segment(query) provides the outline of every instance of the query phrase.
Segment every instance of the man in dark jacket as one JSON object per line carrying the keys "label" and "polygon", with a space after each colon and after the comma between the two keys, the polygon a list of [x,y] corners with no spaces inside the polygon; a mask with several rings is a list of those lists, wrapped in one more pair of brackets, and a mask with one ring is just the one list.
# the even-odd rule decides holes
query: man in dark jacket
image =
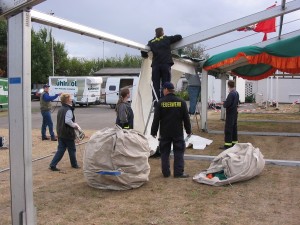
{"label": "man in dark jacket", "polygon": [[58,138],[58,146],[57,151],[52,160],[49,169],[53,171],[60,171],[56,166],[63,156],[67,148],[68,150],[69,156],[72,167],[76,169],[80,168],[77,163],[76,154],[75,140],[76,138],[75,129],[80,129],[79,125],[75,121],[74,109],[72,106],[72,100],[70,94],[61,94],[61,100],[62,106],[59,110],[57,114],[57,126],[56,126]]}
{"label": "man in dark jacket", "polygon": [[[164,36],[163,28],[160,27],[155,29],[156,34],[154,39],[150,40],[147,45],[149,46],[153,54],[152,65],[151,63],[152,69],[152,79],[153,85],[157,98],[159,99],[164,96],[160,91],[161,86],[166,82],[170,82],[171,78],[171,67],[174,63],[172,58],[171,49],[171,44],[172,44],[182,39],[181,35],[168,36]],[[142,57],[147,58],[148,56],[147,52],[142,51]],[[153,92],[153,101],[156,99]]]}
{"label": "man in dark jacket", "polygon": [[225,131],[225,141],[224,145],[219,149],[227,149],[231,147],[235,144],[238,143],[237,126],[237,121],[238,113],[237,109],[239,101],[239,94],[235,89],[235,83],[233,80],[229,80],[227,85],[229,89],[229,93],[226,99],[227,100],[223,102],[223,106],[226,110]]}
{"label": "man in dark jacket", "polygon": [[178,97],[174,93],[174,85],[169,82],[165,82],[163,86],[163,91],[164,97],[159,100],[155,109],[154,117],[151,129],[151,135],[156,138],[159,126],[160,130],[159,146],[161,154],[162,172],[164,177],[168,177],[171,175],[170,170],[170,160],[169,160],[171,149],[171,144],[173,144],[174,160],[174,178],[186,178],[189,176],[184,173],[184,158],[185,144],[183,132],[183,123],[187,134],[191,136],[191,127],[190,120],[187,108],[186,102]]}

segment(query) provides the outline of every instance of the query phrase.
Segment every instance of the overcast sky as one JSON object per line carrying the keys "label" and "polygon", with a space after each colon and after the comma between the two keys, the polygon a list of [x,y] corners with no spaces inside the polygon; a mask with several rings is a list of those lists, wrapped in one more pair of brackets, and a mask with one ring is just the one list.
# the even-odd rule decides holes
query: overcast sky
{"label": "overcast sky", "polygon": [[[93,0],[47,0],[34,7],[35,10],[47,13],[53,12],[55,16],[83,25],[87,26],[143,44],[147,44],[148,41],[154,37],[154,29],[157,27],[163,27],[166,35],[180,34],[185,37],[205,30],[261,11],[274,4],[275,0],[175,0],[111,0],[107,1]],[[89,59],[93,58],[122,57],[127,53],[131,55],[141,55],[138,50],[125,47],[69,32],[53,28],[53,34],[56,40],[64,43],[68,52],[70,57],[83,57]],[[240,32],[236,31],[201,43],[207,49],[207,53],[211,55],[238,47],[245,46],[261,42],[264,34],[258,33],[250,37],[228,44],[215,48],[214,47],[246,36],[255,33],[251,31],[247,32]],[[284,25],[282,33],[283,34],[296,30],[300,27],[300,20]],[[284,23],[294,20],[300,19],[300,15],[299,11],[284,15]],[[33,27],[36,30],[43,26],[33,22]],[[268,34],[268,38],[276,37],[279,32]],[[277,18],[277,26],[279,23],[279,18]],[[282,4],[279,0],[277,5]]]}

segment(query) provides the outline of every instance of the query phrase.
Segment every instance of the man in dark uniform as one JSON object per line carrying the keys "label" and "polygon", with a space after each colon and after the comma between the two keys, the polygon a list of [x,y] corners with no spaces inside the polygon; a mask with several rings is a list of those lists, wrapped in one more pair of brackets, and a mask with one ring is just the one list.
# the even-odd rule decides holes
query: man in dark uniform
{"label": "man in dark uniform", "polygon": [[[166,82],[170,82],[171,78],[171,67],[174,63],[172,58],[171,49],[171,44],[172,44],[182,39],[181,35],[168,36],[164,36],[163,28],[160,27],[155,29],[156,34],[154,39],[150,40],[147,45],[149,46],[153,54],[152,65],[151,63],[152,71],[152,80],[154,89],[158,99],[164,96],[160,91],[160,87]],[[148,56],[147,52],[141,51],[142,57],[147,58]],[[156,99],[153,92],[153,101]]]}
{"label": "man in dark uniform", "polygon": [[237,109],[239,101],[239,95],[237,91],[235,89],[235,83],[233,80],[229,80],[228,83],[229,93],[226,99],[227,100],[223,102],[223,106],[226,110],[225,131],[225,141],[224,145],[219,149],[227,149],[231,147],[235,144],[238,143],[237,126],[237,119],[238,113]]}
{"label": "man in dark uniform", "polygon": [[159,100],[155,109],[154,117],[151,129],[151,135],[156,137],[159,126],[160,128],[160,133],[159,144],[161,155],[161,162],[162,172],[164,177],[168,177],[171,175],[170,170],[170,160],[169,160],[171,149],[171,144],[173,144],[174,160],[174,178],[185,178],[190,177],[184,173],[184,159],[185,143],[183,133],[183,123],[187,134],[190,136],[191,134],[191,126],[187,106],[185,101],[178,97],[174,93],[174,85],[169,82],[165,82],[163,86],[163,91],[164,97]]}

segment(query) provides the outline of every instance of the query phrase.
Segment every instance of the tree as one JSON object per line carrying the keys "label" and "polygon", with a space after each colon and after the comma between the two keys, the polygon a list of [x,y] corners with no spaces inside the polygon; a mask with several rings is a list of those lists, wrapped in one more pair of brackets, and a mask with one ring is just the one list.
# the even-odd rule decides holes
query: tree
{"label": "tree", "polygon": [[201,60],[203,64],[204,60],[209,58],[209,54],[204,53],[205,51],[205,46],[204,46],[200,44],[192,44],[194,45],[190,45],[178,50],[178,54],[182,57],[188,58],[200,62],[197,67],[196,70],[197,74],[198,73],[202,71],[202,67],[201,62]]}
{"label": "tree", "polygon": [[[32,29],[31,34],[31,77],[32,83],[47,83],[49,75],[51,77],[53,72],[52,57],[52,39],[53,37],[54,60],[54,74],[60,76],[85,76],[90,75],[104,67],[108,68],[113,67],[136,68],[141,66],[142,60],[141,56],[133,56],[126,54],[123,58],[119,57],[113,57],[105,59],[97,59],[87,60],[84,58],[69,58],[64,43],[56,42],[52,35],[51,31],[45,28],[36,31]],[[0,76],[6,76],[7,66],[7,25],[6,21],[0,21]]]}
{"label": "tree", "polygon": [[204,46],[200,44],[195,44],[184,47],[184,48],[179,50],[181,56],[185,55],[186,56],[193,58],[199,58],[197,59],[206,58],[204,59],[209,58],[209,55],[205,53],[205,46]]}
{"label": "tree", "polygon": [[31,75],[32,83],[46,83],[48,78],[50,74],[51,75],[52,66],[51,47],[49,42],[47,39],[47,35],[48,33],[46,29],[42,29],[37,32],[33,31],[32,29],[31,36]]}
{"label": "tree", "polygon": [[[52,69],[53,65],[52,64],[52,33],[45,28],[43,28],[36,32],[32,29],[31,62],[32,66],[31,71],[32,77],[32,83],[47,83],[49,75],[51,77],[53,72]],[[54,74],[66,74],[68,70],[68,55],[65,49],[65,44],[57,42],[53,38],[54,60],[55,69]]]}
{"label": "tree", "polygon": [[68,72],[68,63],[69,59],[68,58],[68,54],[66,50],[65,49],[65,45],[64,43],[56,42],[54,38],[54,56],[55,74],[60,75],[66,75]]}

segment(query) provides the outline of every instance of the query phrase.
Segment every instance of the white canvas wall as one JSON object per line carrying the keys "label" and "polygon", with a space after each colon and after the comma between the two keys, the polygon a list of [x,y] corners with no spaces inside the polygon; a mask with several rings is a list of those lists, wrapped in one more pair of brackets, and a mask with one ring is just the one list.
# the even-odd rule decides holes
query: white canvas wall
{"label": "white canvas wall", "polygon": [[211,102],[220,103],[221,101],[221,81],[220,79],[216,79],[214,76],[208,75],[208,101]]}
{"label": "white canvas wall", "polygon": [[[151,81],[151,57],[143,60],[139,82],[137,93],[133,98],[132,104],[132,108],[134,112],[134,129],[144,133],[145,127],[147,128],[145,134],[150,134],[150,130],[152,123],[153,117],[151,117],[150,121],[147,127],[146,126],[147,120],[150,113],[151,106],[152,102],[152,90],[150,85]],[[177,84],[179,79],[181,78],[184,73],[189,73],[193,74],[195,72],[195,68],[193,64],[183,62],[183,61],[174,58],[174,64],[172,67],[171,72],[172,76],[171,77],[171,81],[173,84]]]}
{"label": "white canvas wall", "polygon": [[261,97],[263,101],[276,101],[277,97],[279,103],[292,103],[298,100],[299,103],[300,99],[300,79],[298,78],[278,78],[278,84],[276,80],[276,78],[272,78],[271,77],[258,81],[246,81],[248,82],[252,82],[253,86],[253,92],[254,94],[258,94],[263,97]]}
{"label": "white canvas wall", "polygon": [[244,103],[245,101],[245,80],[242,78],[237,77],[236,80],[236,89],[239,94],[239,99],[241,103]]}

